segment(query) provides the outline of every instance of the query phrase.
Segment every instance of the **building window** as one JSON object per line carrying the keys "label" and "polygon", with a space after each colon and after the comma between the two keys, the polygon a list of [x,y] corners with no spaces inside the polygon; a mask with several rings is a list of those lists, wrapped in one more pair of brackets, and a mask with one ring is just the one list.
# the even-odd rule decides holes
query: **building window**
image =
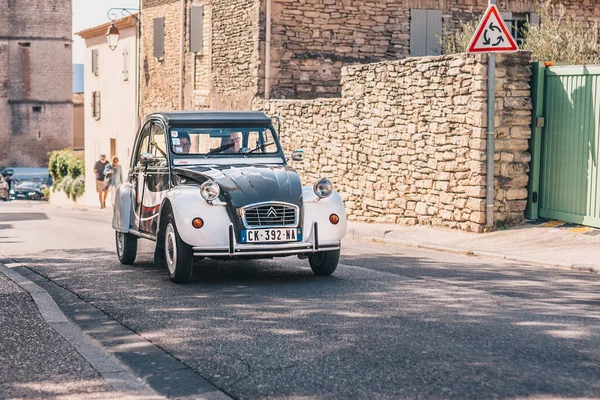
{"label": "building window", "polygon": [[161,59],[164,57],[164,28],[165,30],[164,18],[155,18],[153,21],[153,57]]}
{"label": "building window", "polygon": [[31,46],[31,43],[29,42],[18,42],[18,45],[21,47],[27,47],[27,48]]}
{"label": "building window", "polygon": [[190,45],[190,51],[194,53],[201,53],[203,48],[203,30],[204,6],[192,6],[190,14],[190,33],[189,31],[190,39],[189,43]]}
{"label": "building window", "polygon": [[99,120],[101,116],[101,111],[100,92],[95,90],[92,94],[91,104],[92,110],[92,117],[97,120]]}
{"label": "building window", "polygon": [[41,113],[42,111],[42,106],[32,106],[32,111],[35,113]]}
{"label": "building window", "polygon": [[539,25],[539,14],[535,13],[523,13],[501,12],[501,16],[509,29],[511,34],[516,41],[519,47],[521,46],[524,39],[527,33],[527,23],[535,26]]}
{"label": "building window", "polygon": [[91,71],[93,75],[98,76],[98,51],[97,49],[93,49],[91,55]]}
{"label": "building window", "polygon": [[419,56],[442,55],[440,40],[442,35],[442,10],[430,9],[410,9],[410,56]]}

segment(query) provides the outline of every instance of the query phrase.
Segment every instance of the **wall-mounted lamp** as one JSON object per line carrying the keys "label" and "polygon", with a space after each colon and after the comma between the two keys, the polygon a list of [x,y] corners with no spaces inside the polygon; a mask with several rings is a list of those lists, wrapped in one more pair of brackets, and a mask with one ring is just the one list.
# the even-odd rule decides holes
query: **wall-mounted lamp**
{"label": "wall-mounted lamp", "polygon": [[118,44],[120,34],[118,29],[113,22],[118,18],[117,11],[120,11],[122,16],[131,16],[137,20],[138,25],[140,21],[138,17],[131,12],[132,11],[140,12],[138,9],[130,8],[112,8],[107,11],[107,16],[112,22],[107,31],[106,35],[109,48],[114,51]]}

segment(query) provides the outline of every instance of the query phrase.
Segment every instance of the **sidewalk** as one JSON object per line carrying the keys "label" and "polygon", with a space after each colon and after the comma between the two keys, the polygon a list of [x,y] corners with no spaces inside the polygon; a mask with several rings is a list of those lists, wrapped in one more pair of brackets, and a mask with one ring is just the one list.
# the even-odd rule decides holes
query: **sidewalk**
{"label": "sidewalk", "polygon": [[374,224],[349,221],[347,239],[370,241],[402,246],[477,256],[498,258],[531,264],[560,267],[600,273],[600,230],[596,230],[555,221],[524,223],[506,230],[479,234],[441,228],[420,226],[405,227],[391,224]]}
{"label": "sidewalk", "polygon": [[9,259],[0,258],[0,334],[2,351],[0,355],[0,393],[2,398],[49,398],[92,399],[137,398],[151,399],[160,397],[121,364],[117,359],[103,351],[100,347],[70,322],[47,292],[22,275],[26,270],[19,267],[12,269],[5,264],[11,265]]}

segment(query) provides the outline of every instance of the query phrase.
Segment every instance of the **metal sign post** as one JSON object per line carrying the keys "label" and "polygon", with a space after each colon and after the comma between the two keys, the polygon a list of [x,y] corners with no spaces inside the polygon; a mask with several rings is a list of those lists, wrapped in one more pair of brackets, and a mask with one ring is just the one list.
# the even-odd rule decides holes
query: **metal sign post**
{"label": "metal sign post", "polygon": [[467,49],[469,53],[488,53],[487,102],[486,178],[486,226],[491,228],[494,224],[494,165],[495,141],[495,52],[511,52],[519,50],[516,43],[510,34],[495,5],[496,0],[489,0],[488,8],[479,24],[471,41]]}
{"label": "metal sign post", "polygon": [[[494,225],[494,165],[495,143],[495,53],[488,54],[487,103],[487,143],[486,147],[487,151],[486,162],[487,162],[486,171],[486,226],[491,227]],[[491,3],[496,0],[490,0]]]}

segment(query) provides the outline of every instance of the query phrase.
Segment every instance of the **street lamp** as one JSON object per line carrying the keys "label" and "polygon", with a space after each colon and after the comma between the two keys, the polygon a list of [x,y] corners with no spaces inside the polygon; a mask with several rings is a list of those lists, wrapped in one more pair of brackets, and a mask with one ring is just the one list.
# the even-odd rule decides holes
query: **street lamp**
{"label": "street lamp", "polygon": [[140,71],[140,52],[141,22],[138,17],[140,10],[136,8],[110,8],[107,12],[107,17],[112,21],[106,33],[107,42],[109,47],[113,52],[116,49],[119,39],[120,34],[115,22],[119,17],[117,13],[119,10],[123,17],[129,16],[133,17],[137,21],[136,32],[136,80],[137,85],[136,100],[137,105],[136,110],[136,116],[139,122],[141,108],[140,97],[141,92]]}
{"label": "street lamp", "polygon": [[129,8],[112,8],[107,11],[107,16],[112,22],[107,31],[106,35],[109,48],[113,51],[116,49],[119,39],[119,31],[114,22],[118,17],[117,12],[115,11],[120,11],[122,16],[126,16],[128,15],[134,17],[137,21],[139,26],[140,21],[138,17],[131,12],[132,11],[139,12],[139,9]]}
{"label": "street lamp", "polygon": [[108,29],[106,35],[109,48],[114,51],[117,46],[119,39],[119,32],[118,28],[112,22]]}

